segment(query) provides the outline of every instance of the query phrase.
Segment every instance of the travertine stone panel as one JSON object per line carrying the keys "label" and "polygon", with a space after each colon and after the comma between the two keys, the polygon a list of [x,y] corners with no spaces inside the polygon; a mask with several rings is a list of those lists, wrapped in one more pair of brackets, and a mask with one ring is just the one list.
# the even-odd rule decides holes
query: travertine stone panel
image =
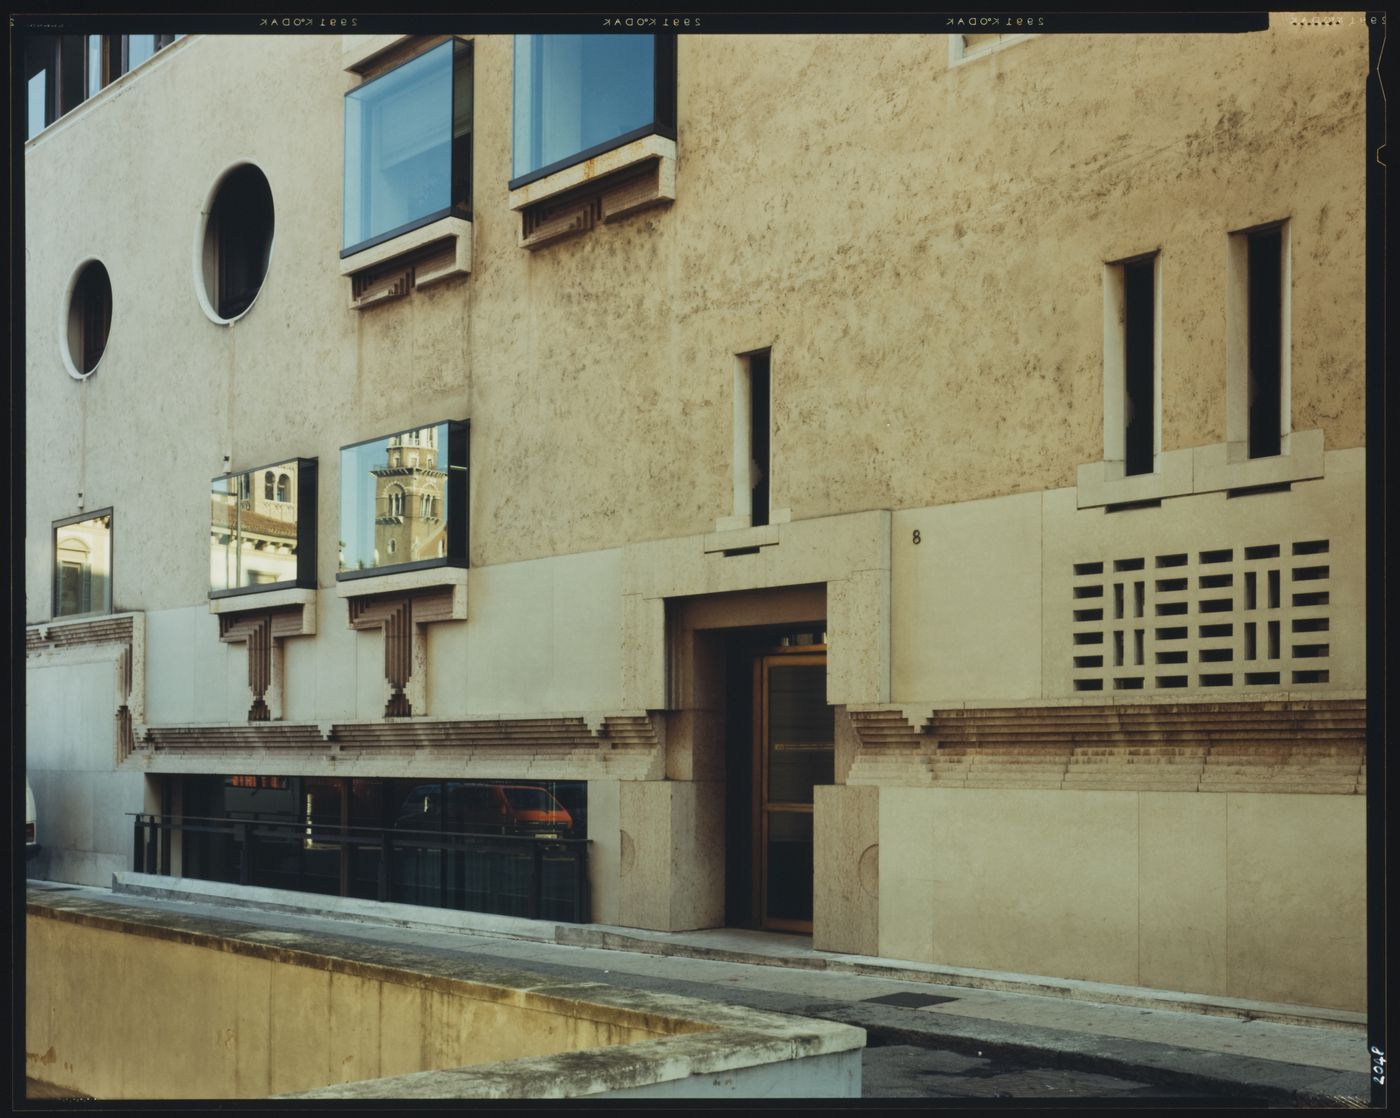
{"label": "travertine stone panel", "polygon": [[1139,794],[1140,984],[1157,988],[1212,994],[1226,994],[1226,796],[1206,793],[1143,792]]}
{"label": "travertine stone panel", "polygon": [[1138,981],[1138,926],[1137,794],[1133,793],[982,789],[881,789],[881,953],[948,964],[1134,984]]}
{"label": "travertine stone panel", "polygon": [[890,694],[890,660],[891,574],[888,569],[857,570],[848,578],[828,582],[828,641],[830,648],[828,662],[827,701],[834,704],[888,701]]}
{"label": "travertine stone panel", "polygon": [[666,645],[664,599],[628,593],[623,598],[622,684],[623,706],[629,709],[665,709],[667,704],[665,663]]}
{"label": "travertine stone panel", "polygon": [[1229,793],[1227,811],[1228,995],[1360,1010],[1366,1001],[1366,850],[1364,797],[1353,796],[1294,796]]}
{"label": "travertine stone panel", "polygon": [[1020,700],[1041,695],[1040,633],[1041,599],[1041,495],[1021,494],[1003,498],[897,512],[892,519],[892,701]]}
{"label": "travertine stone panel", "polygon": [[880,895],[879,868],[879,817],[880,789],[873,787],[848,787],[836,785],[816,787],[814,801],[814,911],[813,946],[819,950],[871,955],[879,954],[878,920]]}
{"label": "travertine stone panel", "polygon": [[588,863],[591,898],[591,919],[593,923],[615,925],[620,923],[621,871],[620,789],[623,783],[613,778],[588,781]]}
{"label": "travertine stone panel", "polygon": [[[1244,695],[1259,698],[1358,695],[1364,690],[1364,448],[1327,452],[1325,477],[1295,484],[1291,491],[1265,492],[1231,498],[1222,492],[1166,500],[1161,506],[1106,513],[1099,509],[1075,509],[1072,489],[1044,492],[1042,652],[1045,696],[1097,703],[1151,699],[1196,701]],[[1074,666],[1075,655],[1103,656],[1103,690],[1086,690]],[[1280,658],[1271,663],[1265,660],[1270,624],[1277,624]],[[1125,632],[1123,670],[1115,670],[1114,628]],[[1142,689],[1117,689],[1115,676],[1143,677]],[[1246,673],[1278,672],[1278,682],[1246,683]],[[1124,583],[1123,616],[1116,619],[1115,583]],[[1254,624],[1256,659],[1249,659],[1246,624]],[[1102,643],[1075,643],[1092,629],[1104,632]],[[1158,687],[1158,677],[1185,677],[1185,686]],[[1137,663],[1132,634],[1143,631],[1142,664]],[[1327,679],[1310,683],[1300,673],[1325,668]],[[1271,604],[1270,571],[1278,572],[1278,605]],[[1075,611],[1101,609],[1104,618],[1076,620]],[[1168,662],[1157,654],[1181,649],[1187,661]],[[1075,564],[1102,564],[1102,572],[1075,573]],[[1311,605],[1305,596],[1321,587],[1327,600]],[[1101,597],[1074,597],[1089,592],[1091,582],[1103,587]],[[1324,646],[1326,658],[1307,657],[1310,646]],[[1250,577],[1254,578],[1255,606],[1247,609]],[[1226,676],[1233,682],[1216,687],[1208,680]],[[1217,599],[1227,604],[1221,612],[1209,612]],[[1276,546],[1274,558],[1256,558]],[[1140,581],[1141,605],[1132,595]]]}
{"label": "travertine stone panel", "polygon": [[670,930],[675,931],[724,926],[724,870],[725,860],[724,785],[718,782],[702,781],[670,781],[672,804]]}
{"label": "travertine stone panel", "polygon": [[620,923],[625,926],[671,931],[720,926],[724,915],[724,847],[723,784],[675,781],[625,781],[620,783],[619,815],[621,822]]}

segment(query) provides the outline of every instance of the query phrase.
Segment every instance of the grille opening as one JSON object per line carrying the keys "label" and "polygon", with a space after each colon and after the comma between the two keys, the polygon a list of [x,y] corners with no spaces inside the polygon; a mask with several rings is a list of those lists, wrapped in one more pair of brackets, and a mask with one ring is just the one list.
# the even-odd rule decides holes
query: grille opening
{"label": "grille opening", "polygon": [[1294,582],[1325,579],[1329,577],[1329,567],[1324,565],[1300,568],[1295,568],[1291,574]]}
{"label": "grille opening", "polygon": [[1275,672],[1253,672],[1245,673],[1245,682],[1249,685],[1277,685],[1280,681],[1280,673]]}
{"label": "grille opening", "polygon": [[1097,644],[1103,644],[1103,634],[1100,632],[1085,632],[1073,634],[1073,642],[1078,645]]}
{"label": "grille opening", "polygon": [[1280,623],[1276,621],[1270,621],[1267,626],[1268,658],[1277,659],[1280,654]]}
{"label": "grille opening", "polygon": [[1077,691],[1101,691],[1103,688],[1103,681],[1099,679],[1078,679],[1074,681],[1074,689]]}
{"label": "grille opening", "polygon": [[1244,548],[1245,559],[1254,560],[1279,557],[1280,551],[1279,544],[1265,545]]}
{"label": "grille opening", "polygon": [[1145,605],[1145,583],[1140,581],[1133,584],[1133,593],[1134,609],[1133,616],[1139,618],[1144,615]]}
{"label": "grille opening", "polygon": [[1227,638],[1233,635],[1233,623],[1218,623],[1199,626],[1198,634],[1202,638]]}
{"label": "grille opening", "polygon": [[1185,688],[1188,684],[1188,677],[1183,675],[1177,675],[1175,676],[1156,676],[1156,682],[1157,686],[1163,688]]}
{"label": "grille opening", "polygon": [[1244,624],[1244,658],[1250,660],[1257,660],[1257,638],[1256,625],[1253,621]]}
{"label": "grille opening", "polygon": [[1292,672],[1292,682],[1298,684],[1325,683],[1329,682],[1329,672],[1325,670],[1300,670]]}
{"label": "grille opening", "polygon": [[1114,572],[1142,570],[1146,564],[1144,558],[1128,558],[1130,559],[1115,560],[1113,564]]}
{"label": "grille opening", "polygon": [[1294,607],[1324,606],[1330,604],[1330,595],[1328,591],[1318,591],[1314,592],[1296,593],[1292,597],[1292,603]]}
{"label": "grille opening", "polygon": [[1155,605],[1155,611],[1157,616],[1172,616],[1183,615],[1187,613],[1187,602],[1157,602]]}
{"label": "grille opening", "polygon": [[1184,627],[1160,627],[1155,630],[1156,639],[1161,640],[1176,640],[1185,639],[1188,635],[1188,628]]}
{"label": "grille opening", "polygon": [[1188,586],[1188,580],[1185,578],[1173,578],[1169,579],[1157,579],[1155,588],[1158,593],[1163,593],[1178,592],[1186,590]]}
{"label": "grille opening", "polygon": [[1102,655],[1087,655],[1083,656],[1074,656],[1074,668],[1081,669],[1098,668],[1102,667],[1103,659]]}
{"label": "grille opening", "polygon": [[1187,652],[1184,650],[1171,650],[1169,651],[1159,651],[1155,653],[1155,659],[1157,664],[1183,664],[1187,662]]}
{"label": "grille opening", "polygon": [[1155,564],[1157,568],[1169,568],[1187,565],[1188,555],[1184,553],[1179,554],[1165,555],[1156,557]]}
{"label": "grille opening", "polygon": [[1229,662],[1233,660],[1234,656],[1233,648],[1209,648],[1200,650],[1198,654],[1199,660],[1204,663]]}
{"label": "grille opening", "polygon": [[1077,599],[1096,598],[1103,597],[1103,589],[1102,585],[1090,585],[1088,586],[1081,586],[1073,588],[1073,597]]}
{"label": "grille opening", "polygon": [[1212,588],[1231,587],[1233,584],[1233,574],[1221,574],[1201,576],[1198,581],[1200,588]]}
{"label": "grille opening", "polygon": [[1292,654],[1294,658],[1317,658],[1329,656],[1329,644],[1308,644],[1306,645],[1293,645]]}
{"label": "grille opening", "polygon": [[1113,615],[1115,619],[1121,619],[1124,615],[1124,587],[1122,583],[1115,583],[1113,587]]}
{"label": "grille opening", "polygon": [[1324,632],[1329,630],[1330,626],[1329,618],[1297,618],[1292,621],[1292,631],[1296,633],[1303,632]]}
{"label": "grille opening", "polygon": [[1268,570],[1268,608],[1275,609],[1279,607],[1281,599],[1281,574],[1278,569]]}
{"label": "grille opening", "polygon": [[1296,542],[1292,545],[1292,554],[1296,556],[1326,553],[1329,551],[1329,540],[1302,541]]}
{"label": "grille opening", "polygon": [[1114,666],[1122,666],[1124,662],[1124,634],[1120,631],[1113,632],[1113,662]]}
{"label": "grille opening", "polygon": [[1229,562],[1233,560],[1233,549],[1218,549],[1216,550],[1204,551],[1200,553],[1199,560],[1201,564],[1212,564],[1216,563]]}
{"label": "grille opening", "polygon": [[1229,612],[1233,607],[1233,600],[1228,598],[1221,599],[1211,599],[1201,600],[1198,605],[1199,612],[1204,613],[1210,613]]}
{"label": "grille opening", "polygon": [[1206,674],[1199,677],[1200,685],[1204,687],[1225,687],[1232,686],[1233,682],[1233,674]]}
{"label": "grille opening", "polygon": [[1103,562],[1075,563],[1073,568],[1075,576],[1097,575],[1103,572]]}
{"label": "grille opening", "polygon": [[1115,690],[1135,690],[1143,688],[1144,681],[1142,677],[1115,677],[1114,682],[1114,686]]}
{"label": "grille opening", "polygon": [[1099,608],[1074,610],[1073,614],[1075,622],[1084,622],[1101,621],[1103,616],[1103,610]]}

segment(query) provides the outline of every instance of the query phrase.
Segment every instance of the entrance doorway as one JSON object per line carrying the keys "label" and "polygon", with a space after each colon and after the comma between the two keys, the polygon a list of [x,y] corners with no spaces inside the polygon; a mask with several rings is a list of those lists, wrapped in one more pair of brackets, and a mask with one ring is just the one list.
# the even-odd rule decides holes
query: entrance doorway
{"label": "entrance doorway", "polygon": [[813,914],[813,806],[815,786],[834,782],[834,720],[832,708],[826,703],[826,648],[798,645],[762,652],[753,659],[754,715],[752,742],[752,777],[754,816],[751,829],[755,887],[753,909],[761,928],[811,933]]}

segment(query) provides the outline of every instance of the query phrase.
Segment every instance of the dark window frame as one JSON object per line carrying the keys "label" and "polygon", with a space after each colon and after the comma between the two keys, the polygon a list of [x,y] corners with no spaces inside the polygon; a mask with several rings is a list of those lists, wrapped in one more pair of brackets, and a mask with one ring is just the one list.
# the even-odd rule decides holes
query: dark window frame
{"label": "dark window frame", "polygon": [[[74,515],[51,522],[51,587],[50,618],[55,621],[69,621],[110,615],[114,613],[115,527],[114,506],[107,506]],[[90,521],[104,516],[108,517],[107,534],[107,556],[108,562],[106,604],[103,608],[61,614],[57,612],[59,601],[59,579],[58,534],[61,528]]]}
{"label": "dark window frame", "polygon": [[239,479],[236,500],[250,500],[254,490],[253,481],[259,473],[268,473],[273,468],[295,463],[296,473],[293,496],[296,505],[297,573],[295,579],[220,589],[210,589],[207,596],[212,600],[283,589],[316,589],[318,506],[318,459],[314,457],[292,457],[216,476],[210,480],[210,494],[216,484]]}
{"label": "dark window frame", "polygon": [[[514,190],[650,135],[658,135],[674,141],[677,137],[677,34],[657,33],[652,36],[654,41],[653,64],[653,120],[618,136],[509,180],[507,189]],[[514,107],[512,107],[512,133],[514,125]]]}
{"label": "dark window frame", "polygon": [[[450,43],[453,47],[452,78],[451,192],[453,199],[448,205],[350,245],[342,245],[338,256],[343,259],[398,238],[407,233],[448,217],[472,221],[473,203],[473,168],[475,89],[474,41],[451,37],[416,53],[384,71],[362,81],[344,94],[343,104],[347,106],[351,97],[361,94],[377,82],[396,73],[405,66]],[[459,136],[456,112],[459,80],[463,72],[471,90],[471,116],[464,131]],[[350,137],[344,124],[348,111],[342,111],[343,163],[349,151]],[[342,165],[342,205],[346,205],[344,195],[344,165]],[[342,241],[345,234],[342,226]]]}
{"label": "dark window frame", "polygon": [[468,568],[469,528],[470,420],[437,419],[342,445],[339,449],[340,454],[359,447],[387,441],[412,432],[445,425],[447,429],[446,463],[442,470],[446,475],[445,491],[446,507],[449,511],[446,526],[446,556],[393,564],[382,564],[365,570],[339,570],[335,577],[338,582],[413,571],[441,568]]}

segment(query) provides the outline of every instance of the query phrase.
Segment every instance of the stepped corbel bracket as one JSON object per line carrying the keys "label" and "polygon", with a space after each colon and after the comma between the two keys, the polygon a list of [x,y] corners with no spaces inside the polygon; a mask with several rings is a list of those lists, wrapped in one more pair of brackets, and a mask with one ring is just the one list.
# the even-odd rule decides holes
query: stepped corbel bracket
{"label": "stepped corbel bracket", "polygon": [[384,714],[386,718],[412,717],[415,707],[424,714],[427,644],[422,627],[428,624],[456,619],[453,608],[453,587],[433,587],[407,593],[348,599],[349,623],[356,630],[382,629],[384,636],[384,672],[388,691]]}

